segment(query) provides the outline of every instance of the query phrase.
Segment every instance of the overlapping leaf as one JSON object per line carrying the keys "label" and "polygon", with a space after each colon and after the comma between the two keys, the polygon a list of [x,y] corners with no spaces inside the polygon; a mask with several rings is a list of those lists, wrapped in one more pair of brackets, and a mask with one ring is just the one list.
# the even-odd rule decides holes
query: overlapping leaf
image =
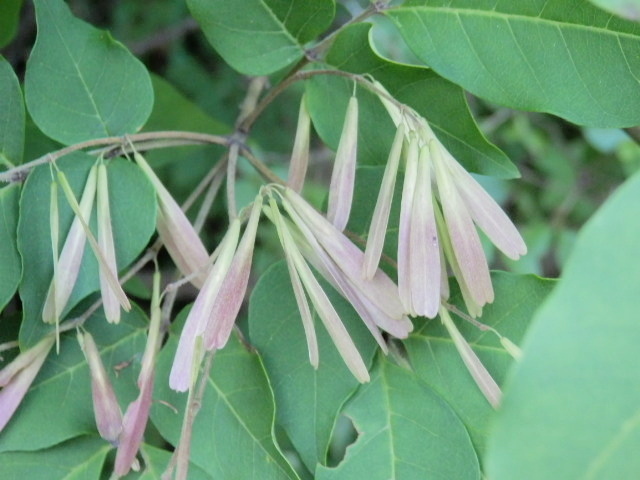
{"label": "overlapping leaf", "polygon": [[[405,342],[409,360],[416,374],[442,396],[463,421],[480,456],[485,452],[490,423],[495,413],[476,385],[462,361],[450,337],[438,319],[427,322]],[[520,343],[534,312],[550,292],[555,283],[538,277],[495,272],[492,277],[496,296],[495,302],[485,307],[480,321],[492,327],[516,344]],[[512,358],[500,343],[496,335],[488,331],[483,331],[466,322],[460,321],[458,327],[478,356],[498,383],[502,384],[510,367],[514,363]]]}
{"label": "overlapping leaf", "polygon": [[606,127],[625,127],[640,124],[640,90],[637,85],[640,74],[640,25],[614,17],[582,0],[556,0],[532,2],[497,2],[490,0],[471,2],[464,0],[411,0],[399,8],[387,11],[386,15],[394,21],[408,45],[419,58],[440,74],[473,93],[488,100],[517,109],[549,112],[579,124]]}
{"label": "overlapping leaf", "polygon": [[[75,331],[61,337],[59,355],[52,351],[19,408],[0,436],[0,452],[46,449],[68,439],[83,435],[97,435],[92,402],[89,368],[77,341]],[[137,377],[146,338],[147,321],[141,310],[134,306],[131,312],[125,313],[118,325],[108,324],[103,314],[95,314],[87,321],[86,326],[96,340],[101,356],[122,408],[135,398],[138,392]],[[111,448],[107,441],[101,440],[101,444]],[[1,479],[15,477],[0,475]]]}
{"label": "overlapping leaf", "polygon": [[25,114],[22,93],[18,80],[9,63],[0,55],[0,168],[18,164],[21,163],[23,154],[25,130]]}
{"label": "overlapping leaf", "polygon": [[107,32],[96,29],[72,16],[66,4],[61,0],[35,0],[38,33],[35,45],[29,58],[25,78],[26,103],[33,120],[45,134],[65,144],[70,144],[94,138],[134,133],[143,125],[150,113],[153,103],[153,90],[146,68]]}
{"label": "overlapping leaf", "polygon": [[12,452],[0,453],[0,477],[7,479],[21,478],[28,474],[28,479],[39,480],[80,480],[100,478],[101,473],[106,456],[112,447],[101,439],[95,437],[85,436],[60,444],[48,449],[35,452]]}
{"label": "overlapping leaf", "polygon": [[[263,359],[274,390],[277,407],[277,421],[285,430],[308,468],[313,471],[317,463],[325,464],[332,429],[340,409],[359,384],[347,368],[323,326],[316,325],[319,348],[319,367],[316,371],[310,364],[302,322],[293,293],[285,263],[279,263],[272,267],[261,277],[251,297],[249,316],[250,338]],[[324,283],[329,297],[349,331],[366,363],[370,361],[375,350],[375,342],[351,306],[334,291]]]}
{"label": "overlapping leaf", "polygon": [[[429,69],[398,64],[384,59],[375,52],[371,44],[369,24],[355,24],[341,32],[336,38],[325,59],[329,64],[341,70],[361,74],[370,74],[384,85],[392,95],[413,108],[426,118],[438,137],[457,159],[471,171],[505,178],[518,177],[518,171],[503,152],[487,141],[474,121],[461,88],[441,77]],[[324,140],[333,148],[337,146],[347,101],[353,90],[353,85],[342,78],[321,75],[307,82],[308,103],[315,127]],[[370,164],[385,164],[395,131],[388,114],[377,97],[369,92],[358,89],[360,107],[359,161]]]}
{"label": "overlapping leaf", "polygon": [[[33,170],[24,186],[20,203],[20,216],[17,245],[23,259],[23,279],[19,288],[24,310],[20,339],[24,346],[34,345],[50,327],[42,322],[42,309],[53,274],[53,259],[50,226],[50,188],[52,177],[49,166],[44,165]],[[144,174],[133,164],[121,159],[115,159],[108,164],[109,194],[117,260],[119,269],[123,269],[133,261],[147,244],[155,229],[156,204],[154,191]],[[99,289],[98,263],[90,248],[86,246],[80,273],[66,310],[65,315],[85,297]],[[77,198],[80,198],[89,170],[96,160],[81,152],[70,155],[58,161],[59,168],[64,171]],[[61,189],[58,189],[58,198],[60,225],[60,245],[64,240],[73,220],[73,213]],[[95,235],[95,209],[92,218],[92,227]]]}
{"label": "overlapping leaf", "polygon": [[[140,472],[131,472],[126,476],[122,480],[162,480],[162,475],[165,471],[172,455],[172,452],[160,449],[144,443],[141,447],[141,454],[145,461],[144,469]],[[214,478],[206,473],[196,465],[190,463],[189,470],[189,480],[210,480]]]}
{"label": "overlapping leaf", "polygon": [[[237,336],[233,335],[224,349],[216,353],[200,411],[194,424],[191,446],[191,461],[213,478],[240,478],[249,480],[296,479],[297,475],[285,459],[274,440],[273,429],[275,415],[273,394],[259,357],[246,349]],[[164,437],[174,445],[178,442],[188,394],[172,391],[168,385],[168,378],[177,344],[177,338],[172,336],[162,352],[159,359],[155,397],[156,401],[152,407],[152,420]]]}
{"label": "overlapping leaf", "polygon": [[335,6],[333,0],[238,0],[231,2],[224,0],[188,0],[188,5],[194,17],[198,21],[210,43],[232,67],[242,73],[250,75],[263,75],[272,73],[289,65],[303,56],[303,44],[316,36],[329,26],[333,18]]}
{"label": "overlapping leaf", "polygon": [[344,460],[335,468],[318,467],[315,478],[319,480],[385,480],[389,479],[418,480],[433,478],[464,480],[475,480],[480,478],[479,462],[465,427],[450,406],[414,374],[381,358],[372,374],[371,383],[362,386],[343,412],[352,419],[359,434],[358,439],[348,449]]}
{"label": "overlapping leaf", "polygon": [[502,407],[489,440],[488,475],[493,479],[612,479],[635,478],[640,472],[640,459],[636,454],[640,441],[640,371],[637,367],[640,299],[640,258],[637,254],[638,224],[633,220],[640,204],[640,175],[636,174],[621,187],[592,218],[579,235],[572,255],[567,263],[557,288],[537,314],[523,345],[524,356],[506,386]]}
{"label": "overlapping leaf", "polygon": [[16,244],[16,235],[18,220],[18,203],[20,192],[20,188],[17,184],[0,189],[0,266],[0,312],[14,294],[20,281],[22,269],[21,261]]}

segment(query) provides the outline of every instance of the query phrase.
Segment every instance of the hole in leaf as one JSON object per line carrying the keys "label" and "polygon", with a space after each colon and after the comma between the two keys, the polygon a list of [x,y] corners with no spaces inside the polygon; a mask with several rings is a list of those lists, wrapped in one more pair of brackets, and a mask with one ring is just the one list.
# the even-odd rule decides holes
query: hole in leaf
{"label": "hole in leaf", "polygon": [[354,443],[357,439],[359,434],[352,421],[350,418],[344,415],[340,415],[337,419],[333,434],[329,448],[327,462],[328,467],[333,468],[340,464],[344,458],[348,447]]}

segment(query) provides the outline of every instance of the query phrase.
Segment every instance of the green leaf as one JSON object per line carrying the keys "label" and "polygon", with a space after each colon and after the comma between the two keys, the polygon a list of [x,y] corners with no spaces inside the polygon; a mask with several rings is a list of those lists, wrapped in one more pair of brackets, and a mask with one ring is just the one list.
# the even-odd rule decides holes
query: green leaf
{"label": "green leaf", "polygon": [[22,4],[22,0],[2,0],[2,15],[0,15],[0,48],[6,46],[14,38],[19,21],[19,15]]}
{"label": "green leaf", "polygon": [[15,293],[20,281],[22,269],[21,261],[16,244],[16,235],[18,220],[18,204],[20,193],[20,187],[15,184],[10,186],[0,189],[0,266],[0,312]]}
{"label": "green leaf", "polygon": [[637,253],[639,224],[635,221],[640,197],[640,174],[636,174],[618,189],[584,227],[578,236],[573,252],[565,266],[562,277],[553,293],[537,313],[523,345],[523,359],[514,369],[505,388],[505,395],[490,438],[487,458],[488,476],[493,479],[617,479],[636,478],[640,470],[640,458],[637,453],[640,442],[640,370],[637,365],[640,330],[638,315],[640,308],[640,257]]}
{"label": "green leaf", "polygon": [[9,452],[0,454],[0,478],[13,479],[26,477],[32,480],[76,480],[99,479],[106,456],[112,447],[101,439],[87,436],[75,439],[45,450],[34,452]]}
{"label": "green leaf", "polygon": [[[311,366],[301,319],[290,283],[287,267],[283,261],[269,268],[257,283],[250,300],[249,311],[250,339],[261,355],[273,387],[277,406],[277,421],[285,430],[307,466],[312,472],[317,463],[326,463],[327,451],[335,420],[343,404],[360,385],[347,368],[337,350],[323,327],[316,327],[318,340],[320,364],[317,371]],[[323,287],[351,335],[366,364],[370,363],[376,348],[374,340],[352,307],[326,283],[322,283]]]}
{"label": "green leaf", "polygon": [[397,366],[382,357],[372,374],[371,382],[362,386],[345,408],[344,414],[351,418],[359,434],[358,439],[348,449],[344,460],[335,468],[318,467],[315,479],[320,480],[342,479],[363,480],[385,480],[389,479],[418,480],[433,478],[468,480],[480,478],[479,463],[468,434],[459,418],[443,399],[411,372]]}
{"label": "green leaf", "polygon": [[[458,414],[468,430],[478,455],[482,456],[486,448],[489,426],[496,413],[479,390],[462,361],[449,335],[438,318],[426,322],[404,342],[412,368],[421,379],[445,399],[453,410]],[[485,307],[480,321],[496,329],[501,334],[516,344],[520,343],[534,311],[544,300],[554,286],[554,282],[530,275],[516,275],[496,271],[492,276],[496,299],[494,303]],[[467,322],[457,320],[457,326],[498,384],[502,384],[508,370],[513,363],[513,359],[502,347],[497,336],[489,331],[483,331]],[[455,303],[461,303],[458,295],[451,300]]]}
{"label": "green leaf", "polygon": [[387,10],[386,15],[394,21],[408,45],[419,58],[440,74],[473,93],[490,101],[518,109],[548,112],[578,124],[605,127],[626,127],[640,124],[640,90],[637,85],[640,74],[640,25],[614,18],[582,0],[552,0],[545,2],[509,2],[453,0],[413,0],[406,5],[421,5]]}
{"label": "green leaf", "polygon": [[232,67],[243,74],[252,75],[266,75],[277,71],[300,59],[304,54],[303,44],[328,28],[333,18],[335,6],[333,0],[238,0],[231,2],[224,0],[188,0],[189,9],[202,28],[209,42]]}
{"label": "green leaf", "polygon": [[[341,70],[359,74],[369,74],[382,83],[388,91],[400,101],[410,106],[426,118],[438,137],[452,154],[470,171],[503,178],[513,178],[519,176],[517,169],[503,152],[489,142],[480,131],[469,109],[463,90],[458,86],[442,78],[432,70],[425,68],[398,64],[384,59],[377,54],[371,44],[371,24],[356,24],[347,28],[337,36],[325,61]],[[343,79],[326,76],[308,82],[308,103],[316,128],[325,141],[333,148],[337,147],[347,101],[353,90],[352,85]],[[377,97],[359,88],[358,95],[361,110],[359,144],[360,160],[370,164],[385,164],[395,131],[388,114]]]}
{"label": "green leaf", "polygon": [[[157,448],[144,443],[141,447],[141,453],[145,463],[143,470],[138,473],[132,471],[122,479],[124,480],[162,480],[162,475],[166,469],[172,455],[172,452]],[[189,480],[210,480],[214,478],[206,473],[196,465],[192,463],[189,466]]]}
{"label": "green leaf", "polygon": [[[234,478],[250,480],[285,479],[297,479],[297,475],[285,459],[274,440],[273,429],[275,416],[273,394],[259,357],[247,350],[234,333],[223,350],[217,352],[215,356],[200,410],[194,424],[191,446],[191,461],[213,478]],[[161,353],[158,363],[155,401],[152,407],[151,418],[163,436],[175,446],[178,442],[188,394],[172,391],[168,385],[168,379],[177,344],[177,336],[172,335]]]}
{"label": "green leaf", "polygon": [[21,163],[23,154],[25,130],[25,114],[21,88],[18,80],[9,63],[0,55],[0,167],[4,166],[6,167]]}
{"label": "green leaf", "polygon": [[335,15],[335,0],[265,0],[264,2],[283,23],[287,30],[302,44],[311,41],[330,27]]}
{"label": "green leaf", "polygon": [[[20,334],[20,341],[23,346],[33,345],[47,332],[51,331],[51,326],[42,322],[42,309],[53,274],[53,259],[49,218],[50,214],[50,187],[52,180],[50,166],[44,165],[33,170],[24,186],[20,203],[20,218],[18,226],[18,247],[23,259],[23,278],[19,288],[24,310],[23,322]],[[110,204],[117,262],[120,270],[131,264],[147,244],[155,229],[156,207],[155,193],[149,181],[136,165],[122,159],[114,159],[107,164]],[[80,273],[64,314],[65,315],[76,305],[90,294],[99,290],[98,263],[90,247],[86,244]],[[78,151],[56,162],[66,175],[77,199],[81,196],[88,173],[96,159]],[[73,213],[60,187],[58,197],[61,249],[73,219]],[[95,208],[91,221],[92,231],[97,234]]]}
{"label": "green leaf", "polygon": [[[0,436],[0,451],[29,450],[40,450],[81,435],[98,435],[93,410],[89,368],[73,330],[61,337],[59,355],[52,351],[17,411]],[[128,403],[135,399],[138,393],[137,380],[142,354],[146,340],[147,322],[144,313],[135,305],[130,312],[124,313],[119,325],[108,324],[102,313],[93,315],[85,324],[95,339],[103,361],[123,411]],[[103,439],[101,444],[109,446]]]}
{"label": "green leaf", "polygon": [[36,42],[28,61],[25,77],[26,104],[33,119],[45,134],[65,144],[71,144],[98,137],[116,136],[134,132],[141,128],[149,115],[153,104],[153,91],[147,70],[123,45],[113,39],[108,32],[99,30],[73,17],[65,3],[60,0],[35,0],[38,31]]}
{"label": "green leaf", "polygon": [[589,0],[594,4],[599,7],[615,14],[621,17],[636,21],[640,20],[640,0]]}

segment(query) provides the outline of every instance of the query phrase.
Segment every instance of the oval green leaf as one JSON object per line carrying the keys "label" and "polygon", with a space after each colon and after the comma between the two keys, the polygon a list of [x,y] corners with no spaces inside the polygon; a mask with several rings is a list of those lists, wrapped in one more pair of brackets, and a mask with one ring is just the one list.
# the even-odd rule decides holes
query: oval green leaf
{"label": "oval green leaf", "polygon": [[638,353],[640,297],[640,257],[638,253],[638,232],[637,213],[640,206],[640,174],[637,174],[619,188],[585,226],[578,236],[573,252],[565,267],[562,278],[551,296],[538,312],[523,345],[523,359],[514,369],[505,389],[505,395],[489,443],[487,459],[488,477],[496,480],[561,478],[565,480],[627,479],[636,478],[640,471],[640,458],[637,454],[640,443],[640,371],[638,367]]}
{"label": "oval green leaf", "polygon": [[403,7],[387,11],[386,15],[394,21],[408,45],[417,56],[441,75],[473,93],[490,101],[518,109],[547,112],[557,115],[577,124],[604,127],[626,127],[640,124],[640,89],[637,82],[640,77],[640,25],[614,17],[582,0],[553,0],[545,2],[445,1],[413,0]]}
{"label": "oval green leaf", "polygon": [[147,70],[122,44],[114,40],[108,32],[97,29],[74,17],[65,3],[60,0],[35,0],[38,31],[35,45],[28,60],[25,78],[26,103],[33,120],[44,133],[64,144],[71,144],[94,138],[121,135],[133,133],[142,127],[151,112],[153,101],[153,90]]}
{"label": "oval green leaf", "polygon": [[304,53],[303,44],[328,28],[333,18],[335,7],[333,0],[236,0],[232,2],[224,0],[187,0],[189,9],[202,28],[209,42],[230,65],[239,72],[249,75],[266,75],[281,69],[301,58]]}

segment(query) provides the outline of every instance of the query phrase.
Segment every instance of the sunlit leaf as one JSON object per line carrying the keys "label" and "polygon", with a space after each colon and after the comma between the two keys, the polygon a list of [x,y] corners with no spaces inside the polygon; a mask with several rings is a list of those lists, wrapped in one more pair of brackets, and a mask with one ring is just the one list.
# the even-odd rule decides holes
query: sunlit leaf
{"label": "sunlit leaf", "polygon": [[398,8],[385,12],[395,23],[407,43],[416,55],[438,73],[473,93],[490,101],[518,109],[549,112],[579,124],[604,127],[620,127],[637,125],[640,121],[640,90],[637,85],[640,74],[640,25],[614,17],[582,0],[552,0],[544,2],[498,2],[487,0],[471,2],[464,0],[410,0]]}
{"label": "sunlit leaf", "polygon": [[636,454],[640,441],[640,371],[637,367],[640,300],[640,258],[637,254],[638,224],[634,220],[640,204],[640,175],[636,174],[618,189],[585,226],[579,235],[562,277],[554,292],[538,312],[523,344],[523,359],[515,368],[506,386],[502,406],[495,423],[487,457],[488,476],[494,480],[513,479],[617,479],[636,478],[640,472],[640,459]]}

